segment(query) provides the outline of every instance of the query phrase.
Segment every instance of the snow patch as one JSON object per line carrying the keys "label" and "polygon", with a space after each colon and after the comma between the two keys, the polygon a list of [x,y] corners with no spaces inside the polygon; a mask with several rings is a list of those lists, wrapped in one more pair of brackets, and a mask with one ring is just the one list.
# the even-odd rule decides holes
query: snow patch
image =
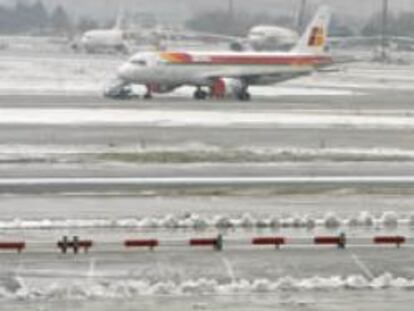
{"label": "snow patch", "polygon": [[160,228],[175,229],[188,228],[193,229],[216,228],[276,228],[280,227],[285,228],[305,228],[310,229],[318,227],[333,229],[346,226],[355,227],[378,227],[393,228],[399,226],[414,226],[414,215],[399,215],[395,212],[387,211],[377,216],[367,211],[363,211],[358,215],[349,217],[349,218],[342,217],[332,212],[320,217],[311,215],[296,215],[286,216],[268,215],[260,217],[250,213],[245,213],[239,216],[219,214],[206,216],[193,213],[187,213],[183,215],[176,215],[170,214],[163,216],[155,216],[139,218],[107,219],[26,219],[0,220],[0,229],[53,229],[76,228]]}
{"label": "snow patch", "polygon": [[[133,279],[121,280],[94,279],[73,281],[67,280],[62,281],[56,280],[41,286],[28,285],[21,277],[8,277],[6,282],[0,283],[0,300],[23,300],[68,299],[79,299],[84,300],[102,298],[130,298],[142,296],[156,296],[160,295],[181,296],[204,295],[234,295],[257,294],[272,294],[282,291],[291,291],[350,290],[375,290],[398,289],[414,289],[414,280],[400,277],[395,277],[389,273],[385,273],[372,280],[368,280],[364,276],[358,275],[325,277],[317,276],[301,279],[288,276],[276,280],[262,279],[239,279],[228,282],[224,282],[213,279],[202,278],[194,280],[186,280],[181,282],[165,281],[154,282],[147,280],[137,280]],[[7,283],[14,284],[8,287]]]}

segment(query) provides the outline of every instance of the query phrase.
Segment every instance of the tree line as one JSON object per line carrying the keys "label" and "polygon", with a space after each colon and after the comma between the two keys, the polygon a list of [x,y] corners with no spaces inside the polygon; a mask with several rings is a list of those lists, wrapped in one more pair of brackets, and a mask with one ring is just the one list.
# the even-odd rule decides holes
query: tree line
{"label": "tree line", "polygon": [[40,0],[31,4],[26,4],[18,1],[15,6],[0,6],[0,33],[5,34],[18,34],[39,35],[43,35],[47,34],[52,35],[71,35],[79,31],[83,31],[98,27],[98,23],[90,18],[82,18],[76,21],[66,10],[63,6],[59,5],[50,10],[46,8],[42,1]]}
{"label": "tree line", "polygon": [[[213,11],[209,12],[203,12],[196,15],[187,22],[187,27],[196,31],[220,33],[220,34],[243,35],[253,26],[260,24],[271,24],[297,29],[297,26],[290,16],[272,16],[265,13],[259,14],[240,13],[234,16],[230,16],[227,12],[221,11]],[[330,34],[333,36],[377,36],[381,34],[382,30],[382,13],[375,13],[360,27],[354,25],[356,24],[336,15],[333,16],[332,22],[330,28]],[[414,12],[403,12],[389,15],[386,31],[388,35],[414,37]],[[306,17],[309,21],[311,16]]]}
{"label": "tree line", "polygon": [[[27,4],[18,1],[14,6],[0,6],[0,33],[5,34],[52,35],[74,35],[90,29],[99,28],[99,23],[90,17],[75,19],[61,4],[48,10],[41,0]],[[248,12],[243,12],[230,16],[228,12],[222,11],[207,11],[195,15],[187,21],[186,26],[191,30],[231,35],[245,35],[251,27],[260,24],[273,24],[295,29],[296,25],[290,16],[273,16],[266,13],[255,14]],[[356,28],[352,23],[334,16],[331,26],[331,35],[336,36],[356,36],[360,35],[369,36],[378,36],[382,30],[382,13],[374,13],[362,27]],[[414,12],[402,12],[389,15],[386,32],[391,35],[414,37]]]}

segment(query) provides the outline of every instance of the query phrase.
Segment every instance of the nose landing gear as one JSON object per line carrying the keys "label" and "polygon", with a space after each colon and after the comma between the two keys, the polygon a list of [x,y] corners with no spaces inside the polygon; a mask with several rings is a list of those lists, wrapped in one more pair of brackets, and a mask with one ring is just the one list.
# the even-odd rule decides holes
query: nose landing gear
{"label": "nose landing gear", "polygon": [[193,94],[194,99],[201,100],[205,100],[208,96],[209,94],[205,91],[200,88],[202,87],[198,87],[196,91],[194,92],[194,96]]}
{"label": "nose landing gear", "polygon": [[149,100],[153,98],[153,93],[152,95],[153,90],[153,86],[151,85],[146,85],[146,92],[143,97],[144,99]]}

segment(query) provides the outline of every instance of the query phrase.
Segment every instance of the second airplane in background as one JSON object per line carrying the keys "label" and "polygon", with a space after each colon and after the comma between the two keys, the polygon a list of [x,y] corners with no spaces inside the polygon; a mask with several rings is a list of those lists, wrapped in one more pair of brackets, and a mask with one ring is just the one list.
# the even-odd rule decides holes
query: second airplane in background
{"label": "second airplane in background", "polygon": [[119,68],[116,82],[109,85],[105,90],[104,95],[113,98],[123,98],[131,95],[131,85],[146,85],[146,91],[144,98],[150,99],[154,93],[168,93],[184,85],[195,86],[194,99],[205,99],[209,97],[223,97],[228,95],[244,101],[250,99],[249,86],[254,85],[268,85],[310,74],[319,68],[333,64],[332,59],[326,52],[326,46],[328,30],[330,19],[330,13],[328,8],[322,7],[294,48],[288,52],[156,52],[138,53]]}

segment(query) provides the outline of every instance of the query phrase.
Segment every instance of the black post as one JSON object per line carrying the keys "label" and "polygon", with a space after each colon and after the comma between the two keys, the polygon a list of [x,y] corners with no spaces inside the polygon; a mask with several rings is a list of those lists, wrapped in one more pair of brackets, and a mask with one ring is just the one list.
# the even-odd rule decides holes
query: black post
{"label": "black post", "polygon": [[214,249],[217,251],[222,251],[223,249],[224,243],[222,234],[219,234],[217,237],[216,242],[214,246]]}
{"label": "black post", "polygon": [[381,48],[381,58],[384,63],[387,59],[388,36],[388,8],[389,10],[388,0],[383,0],[382,9],[382,21]]}
{"label": "black post", "polygon": [[346,235],[343,231],[342,233],[340,233],[339,237],[338,248],[340,249],[344,249],[346,248],[347,238],[346,240]]}
{"label": "black post", "polygon": [[62,253],[65,254],[67,253],[68,243],[69,245],[68,238],[67,236],[63,236],[62,240],[61,249]]}
{"label": "black post", "polygon": [[79,250],[79,238],[78,236],[74,236],[73,239],[73,248],[74,254],[78,254]]}
{"label": "black post", "polygon": [[228,0],[228,25],[230,32],[232,32],[234,27],[234,0]]}
{"label": "black post", "polygon": [[297,30],[300,32],[302,32],[304,25],[305,16],[306,10],[307,0],[299,0],[301,1],[300,6],[298,11],[297,22]]}

